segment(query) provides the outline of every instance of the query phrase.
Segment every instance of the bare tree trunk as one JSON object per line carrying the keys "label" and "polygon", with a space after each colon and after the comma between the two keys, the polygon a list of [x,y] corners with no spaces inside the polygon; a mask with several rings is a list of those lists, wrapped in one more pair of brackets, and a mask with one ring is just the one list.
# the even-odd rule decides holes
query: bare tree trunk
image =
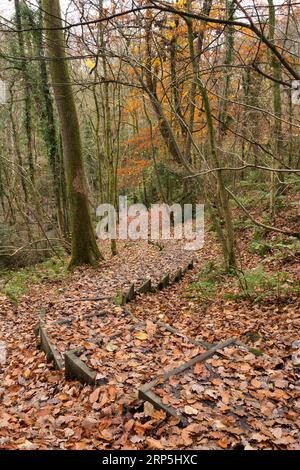
{"label": "bare tree trunk", "polygon": [[[108,80],[108,65],[105,52],[101,52],[101,57],[102,61],[104,84],[103,83],[104,91],[103,110],[104,120],[104,150],[107,162],[108,178],[108,200],[111,205],[115,207],[116,199],[116,174],[114,156],[112,141],[112,121],[110,101],[110,92]],[[100,41],[100,46],[102,51],[105,50],[105,41],[103,28],[101,24],[99,25]],[[117,246],[116,239],[112,236],[111,243],[111,251],[113,256],[117,255]],[[100,0],[99,3],[101,15],[103,11],[103,0]]]}
{"label": "bare tree trunk", "polygon": [[[218,186],[218,193],[217,197],[213,196],[210,191],[206,190],[211,213],[213,216],[214,221],[217,225],[217,232],[222,244],[226,267],[228,270],[236,268],[235,246],[235,240],[233,224],[229,198],[225,186],[223,174],[222,170],[217,170],[216,175]],[[204,38],[198,35],[197,50],[195,54],[193,23],[190,19],[186,19],[188,30],[188,36],[190,53],[193,70],[194,79],[197,85],[198,90],[202,98],[206,116],[210,154],[213,166],[217,169],[221,167],[216,141],[213,119],[208,96],[199,74],[200,50]],[[216,204],[217,214],[215,216],[215,211],[212,202]],[[224,223],[224,230],[222,226]]]}

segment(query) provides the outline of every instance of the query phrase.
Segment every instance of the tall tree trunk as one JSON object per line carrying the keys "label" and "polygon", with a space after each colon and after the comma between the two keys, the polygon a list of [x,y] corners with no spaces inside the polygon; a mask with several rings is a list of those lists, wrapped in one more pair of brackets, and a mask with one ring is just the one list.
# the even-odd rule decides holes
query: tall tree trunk
{"label": "tall tree trunk", "polygon": [[35,172],[33,156],[33,132],[32,128],[31,101],[31,92],[30,77],[28,72],[26,60],[24,40],[23,33],[21,32],[22,28],[22,15],[20,2],[19,0],[15,0],[16,24],[18,32],[18,52],[20,56],[20,60],[23,80],[24,84],[24,90],[25,98],[24,96],[25,108],[24,125],[26,134],[27,158],[28,164],[31,181],[34,185],[34,180]]}
{"label": "tall tree trunk", "polygon": [[[272,83],[273,91],[273,106],[275,118],[274,119],[274,129],[273,152],[274,154],[273,165],[275,168],[278,164],[277,157],[281,158],[282,142],[282,130],[281,119],[282,109],[280,85],[279,81],[281,80],[281,64],[274,55],[270,53],[270,62],[274,79],[277,80]],[[275,47],[276,44],[275,38],[276,22],[276,12],[273,0],[268,0],[269,10],[269,39]],[[279,174],[271,171],[271,199],[270,203],[271,207],[272,217],[275,217],[276,205],[276,197],[279,185],[278,184]]]}
{"label": "tall tree trunk", "polygon": [[[195,80],[192,80],[192,82],[189,94],[189,99],[190,103],[189,107],[189,111],[188,125],[190,130],[187,134],[185,145],[185,156],[188,161],[192,160],[191,159],[191,150],[192,146],[193,136],[195,117],[195,107],[196,109],[195,103],[197,91],[197,84]],[[199,58],[203,51],[203,46],[205,35],[205,28],[203,27],[200,31],[197,39],[198,43],[198,50]],[[209,17],[211,11],[212,5],[212,0],[204,0],[203,5],[201,13]]]}
{"label": "tall tree trunk", "polygon": [[177,163],[182,163],[182,157],[180,149],[175,138],[172,130],[171,125],[165,115],[161,104],[157,95],[156,79],[153,74],[152,67],[153,54],[152,49],[151,27],[152,23],[148,21],[145,29],[146,34],[145,35],[147,51],[146,66],[145,75],[146,73],[146,90],[148,94],[151,101],[152,106],[157,117],[159,127],[161,135],[168,150],[170,154]]}
{"label": "tall tree trunk", "polygon": [[[217,170],[216,175],[218,186],[218,196],[213,195],[211,189],[206,188],[206,193],[210,207],[210,211],[216,225],[218,235],[222,244],[226,267],[229,270],[236,268],[235,244],[235,238],[231,211],[229,198],[227,193],[222,170]],[[203,37],[198,34],[197,47],[195,52],[194,39],[193,23],[191,19],[186,19],[188,34],[189,47],[194,79],[196,83],[200,95],[201,95],[206,116],[211,163],[216,168],[220,168],[221,164],[216,143],[216,139],[214,126],[208,94],[200,78],[200,52],[202,45]],[[217,210],[217,215],[215,215],[214,202]],[[190,2],[188,2],[188,9],[190,6]],[[224,230],[222,226],[224,223]]]}
{"label": "tall tree trunk", "polygon": [[[108,180],[108,200],[111,205],[115,207],[116,201],[116,175],[114,154],[112,142],[112,120],[110,100],[110,91],[108,79],[108,65],[105,53],[105,40],[103,27],[101,23],[99,26],[100,44],[101,52],[100,53],[102,61],[102,67],[104,82],[103,86],[104,88],[103,109],[104,127],[104,150],[107,162]],[[117,255],[117,246],[116,239],[112,236],[111,243],[111,251],[113,256]],[[103,15],[103,0],[99,1],[100,14]]]}
{"label": "tall tree trunk", "polygon": [[63,145],[65,169],[67,184],[68,197],[70,205],[72,249],[72,255],[70,267],[87,264],[95,265],[101,257],[97,244],[89,209],[88,192],[82,156],[82,147],[78,117],[71,86],[68,65],[66,60],[64,38],[59,0],[42,0],[42,5],[44,12],[44,19],[47,30],[46,37],[48,53],[50,58],[50,70],[53,86],[55,99],[58,110]]}
{"label": "tall tree trunk", "polygon": [[15,121],[14,119],[13,104],[13,85],[11,85],[10,90],[10,97],[9,112],[12,130],[12,135],[14,147],[15,154],[17,158],[18,168],[18,173],[20,176],[21,185],[24,193],[25,203],[29,202],[28,201],[28,191],[27,186],[23,164],[22,153],[21,154],[19,139]]}
{"label": "tall tree trunk", "polygon": [[[231,26],[227,26],[225,33],[225,46],[226,48],[224,65],[226,66],[225,73],[224,86],[224,90],[223,94],[225,99],[221,100],[220,107],[220,118],[221,134],[226,134],[228,126],[228,104],[227,99],[230,91],[231,85],[231,72],[229,67],[232,63],[233,59],[234,47],[234,37],[235,29]],[[234,1],[230,0],[226,0],[226,13],[228,20],[233,20],[234,17],[235,5]]]}
{"label": "tall tree trunk", "polygon": [[39,0],[38,20],[35,20],[33,11],[28,6],[24,12],[28,18],[28,22],[33,29],[33,39],[36,55],[41,59],[38,63],[38,82],[33,94],[38,109],[40,113],[42,134],[47,151],[49,166],[52,174],[53,184],[53,189],[55,200],[58,226],[61,234],[65,239],[69,239],[69,233],[67,211],[67,207],[64,207],[62,189],[65,184],[65,178],[63,166],[62,155],[60,151],[59,138],[56,127],[53,101],[49,86],[48,72],[44,55],[44,42],[42,32],[42,18],[43,14],[41,6],[41,0]]}

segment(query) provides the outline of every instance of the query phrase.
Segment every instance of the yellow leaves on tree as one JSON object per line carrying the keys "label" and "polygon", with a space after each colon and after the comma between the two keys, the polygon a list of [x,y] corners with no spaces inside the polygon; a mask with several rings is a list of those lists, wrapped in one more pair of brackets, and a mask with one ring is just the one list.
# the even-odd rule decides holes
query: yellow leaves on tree
{"label": "yellow leaves on tree", "polygon": [[87,66],[89,70],[93,70],[94,69],[96,65],[95,61],[89,58],[88,60],[87,58],[86,65]]}

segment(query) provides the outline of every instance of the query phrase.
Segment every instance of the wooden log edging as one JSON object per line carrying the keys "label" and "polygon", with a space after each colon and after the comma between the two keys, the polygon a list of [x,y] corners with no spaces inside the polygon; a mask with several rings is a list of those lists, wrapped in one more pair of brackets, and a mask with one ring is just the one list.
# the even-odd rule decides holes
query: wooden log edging
{"label": "wooden log edging", "polygon": [[172,284],[178,283],[183,277],[183,272],[181,268],[179,268],[176,272],[174,276],[173,275]]}
{"label": "wooden log edging", "polygon": [[166,289],[170,284],[170,276],[171,275],[167,274],[160,280],[156,288],[156,292],[157,290],[160,291]]}
{"label": "wooden log edging", "polygon": [[123,306],[131,302],[139,295],[152,292],[154,293],[165,289],[174,284],[180,281],[188,271],[194,268],[195,259],[193,259],[183,268],[178,268],[174,276],[168,273],[162,277],[155,287],[151,279],[146,280],[139,289],[135,290],[135,286],[133,283],[130,287],[128,291],[124,292],[121,296],[121,305]]}
{"label": "wooden log edging", "polygon": [[180,421],[183,426],[186,426],[188,423],[187,419],[184,415],[179,413],[174,407],[165,405],[163,404],[161,398],[154,392],[155,386],[162,385],[173,376],[177,375],[185,371],[200,362],[203,362],[217,353],[222,349],[236,343],[236,339],[231,338],[223,342],[213,346],[209,349],[200,355],[183,364],[178,367],[167,372],[162,376],[157,377],[147,384],[140,388],[138,394],[139,398],[152,404],[156,409],[165,411],[169,415],[176,418]]}
{"label": "wooden log edging", "polygon": [[98,379],[97,378],[98,373],[86,365],[79,357],[82,352],[82,348],[74,350],[65,353],[65,376],[66,380],[79,380],[81,383],[91,385],[97,386],[106,385],[108,382],[108,380],[104,378]]}
{"label": "wooden log edging", "polygon": [[47,362],[50,363],[52,362],[56,370],[63,370],[63,362],[61,354],[53,344],[43,322],[40,323],[36,331],[38,340],[39,348],[45,353]]}
{"label": "wooden log edging", "polygon": [[147,279],[138,290],[137,292],[139,295],[142,294],[148,293],[152,291],[152,284],[151,279]]}
{"label": "wooden log edging", "polygon": [[122,298],[121,305],[125,305],[130,302],[133,301],[136,295],[135,288],[135,284],[132,284],[127,292],[126,292],[122,294]]}
{"label": "wooden log edging", "polygon": [[[107,383],[107,379],[101,379],[97,380],[97,373],[86,365],[79,357],[83,349],[78,349],[66,352],[64,355],[64,365],[62,355],[52,343],[44,324],[43,317],[40,315],[40,321],[36,327],[35,332],[40,349],[44,351],[47,361],[52,363],[57,370],[61,370],[65,369],[65,376],[67,380],[76,379],[83,383],[93,385],[103,385]],[[123,306],[133,301],[138,295],[165,289],[170,285],[180,281],[185,274],[194,267],[195,260],[193,258],[184,269],[179,268],[172,279],[170,274],[166,274],[159,282],[157,286],[153,287],[151,279],[146,280],[137,291],[134,284],[130,286],[129,290],[121,295],[121,305]],[[54,323],[59,325],[70,324],[75,320],[72,318],[65,319],[63,318]],[[79,301],[96,301],[112,299],[108,297],[90,298],[79,299]],[[107,312],[103,311],[95,314],[89,314],[83,318],[87,318],[101,316]],[[166,325],[161,324],[160,326],[166,327]]]}

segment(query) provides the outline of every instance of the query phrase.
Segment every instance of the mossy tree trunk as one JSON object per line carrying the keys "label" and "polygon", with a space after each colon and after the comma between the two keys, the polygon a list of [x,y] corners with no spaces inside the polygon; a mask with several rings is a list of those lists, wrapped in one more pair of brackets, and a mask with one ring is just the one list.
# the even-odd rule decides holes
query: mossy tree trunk
{"label": "mossy tree trunk", "polygon": [[[281,73],[281,65],[275,55],[270,52],[270,63],[272,71],[272,74],[275,80],[272,84],[273,88],[273,106],[275,118],[274,121],[274,130],[273,151],[274,155],[273,164],[274,168],[278,165],[277,158],[281,158],[282,146],[282,126],[281,122],[282,112],[281,91],[280,87]],[[275,47],[276,43],[275,35],[276,29],[276,12],[273,0],[268,0],[269,14],[269,39]],[[278,181],[279,179],[279,174],[271,171],[271,187],[270,202],[272,217],[275,217],[276,205],[276,198],[279,187]]]}
{"label": "mossy tree trunk", "polygon": [[[235,31],[234,27],[228,26],[225,31],[225,58],[224,65],[226,66],[225,70],[224,85],[224,90],[223,92],[224,100],[221,100],[220,105],[220,125],[221,137],[225,135],[227,131],[229,123],[228,106],[228,102],[227,100],[230,93],[231,83],[231,74],[230,67],[233,61],[234,53],[235,36],[234,38]],[[234,1],[230,0],[226,0],[226,15],[229,21],[234,19],[235,5]]]}
{"label": "mossy tree trunk", "polygon": [[28,61],[24,60],[26,56],[25,51],[25,46],[23,34],[21,31],[22,29],[22,6],[19,0],[15,0],[15,19],[16,25],[18,32],[18,52],[21,59],[20,64],[24,86],[24,126],[26,134],[27,159],[28,163],[29,171],[31,182],[34,186],[35,171],[33,155],[33,137],[32,118],[32,114],[31,87],[30,78],[28,70],[27,62]]}
{"label": "mossy tree trunk", "polygon": [[65,48],[59,0],[42,0],[42,5],[44,12],[44,19],[46,30],[46,38],[48,54],[50,58],[50,71],[59,118],[64,154],[65,171],[67,183],[67,190],[70,207],[72,250],[71,267],[87,264],[94,265],[101,257],[97,244],[89,209],[88,193],[82,157],[82,147],[78,117],[71,84],[68,65],[65,54]]}
{"label": "mossy tree trunk", "polygon": [[43,138],[47,151],[49,165],[53,180],[53,189],[55,200],[57,217],[57,221],[60,233],[68,241],[70,237],[68,225],[68,209],[64,203],[63,191],[65,187],[65,178],[63,164],[63,156],[60,148],[59,137],[57,130],[53,101],[50,90],[49,83],[47,66],[44,56],[44,41],[42,31],[43,12],[41,6],[41,0],[38,1],[39,9],[36,17],[33,10],[28,7],[24,8],[24,15],[28,21],[28,23],[33,30],[32,35],[33,42],[36,55],[41,59],[38,63],[38,73],[33,91],[33,98],[39,111],[39,115],[41,120],[41,129]]}

